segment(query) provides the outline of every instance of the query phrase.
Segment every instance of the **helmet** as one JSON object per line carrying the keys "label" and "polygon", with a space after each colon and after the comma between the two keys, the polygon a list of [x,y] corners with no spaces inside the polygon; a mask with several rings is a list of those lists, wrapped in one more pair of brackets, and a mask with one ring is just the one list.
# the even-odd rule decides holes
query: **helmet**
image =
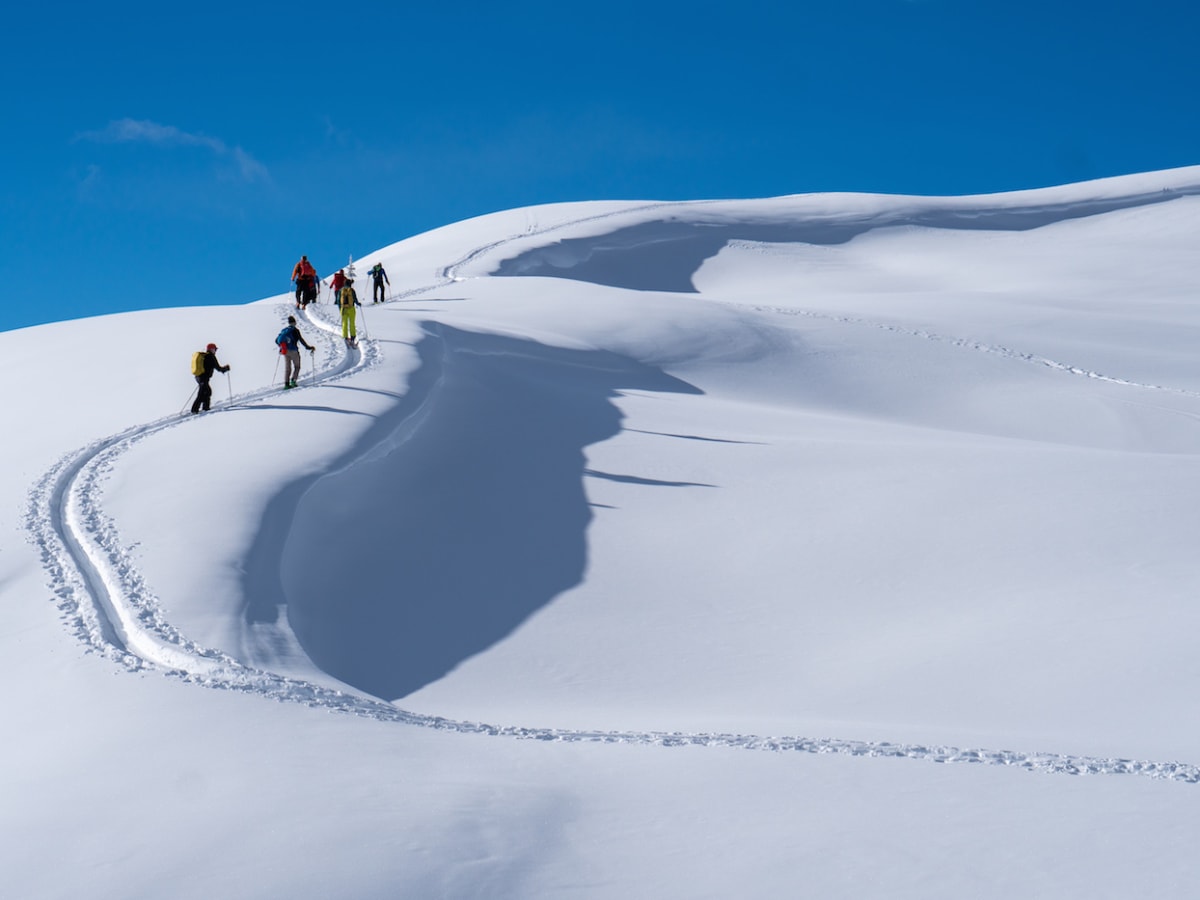
{"label": "helmet", "polygon": [[209,343],[206,348],[206,351],[210,352],[215,351],[219,348],[217,346],[215,343]]}

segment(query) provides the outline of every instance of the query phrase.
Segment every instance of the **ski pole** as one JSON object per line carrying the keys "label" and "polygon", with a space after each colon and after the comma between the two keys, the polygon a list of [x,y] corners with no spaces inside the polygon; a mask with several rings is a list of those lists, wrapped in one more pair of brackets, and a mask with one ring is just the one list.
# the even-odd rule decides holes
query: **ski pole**
{"label": "ski pole", "polygon": [[180,412],[181,415],[188,409],[196,395],[198,390],[198,386],[193,389],[185,403],[181,409]]}
{"label": "ski pole", "polygon": [[228,399],[229,405],[232,405],[232,382],[231,377],[227,371],[226,373],[228,393]]}
{"label": "ski pole", "polygon": [[276,365],[271,384],[274,386],[276,382],[277,378],[280,359],[283,354],[276,353]]}
{"label": "ski pole", "polygon": [[310,384],[314,384],[316,375],[315,364],[315,348],[309,348],[310,358]]}
{"label": "ski pole", "polygon": [[362,327],[361,330],[364,337],[367,337],[367,324],[365,320],[365,308],[360,305],[358,314],[361,322]]}

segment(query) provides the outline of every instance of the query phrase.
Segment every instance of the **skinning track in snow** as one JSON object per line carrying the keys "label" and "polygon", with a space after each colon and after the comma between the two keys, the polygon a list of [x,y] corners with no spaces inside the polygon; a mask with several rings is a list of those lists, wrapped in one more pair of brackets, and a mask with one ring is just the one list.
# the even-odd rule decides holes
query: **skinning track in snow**
{"label": "skinning track in snow", "polygon": [[[367,696],[345,692],[249,666],[224,653],[195,644],[177,631],[163,616],[160,605],[119,540],[116,525],[99,506],[102,483],[124,452],[165,429],[184,426],[191,417],[175,415],[132,427],[81,448],[60,460],[31,488],[25,519],[30,541],[38,548],[60,610],[74,633],[88,648],[131,670],[156,670],[205,687],[254,693],[264,697],[379,720],[454,732],[557,742],[719,747],[766,751],[917,759],[942,763],[971,763],[1013,767],[1048,774],[1093,775],[1129,774],[1190,783],[1200,782],[1200,767],[1182,763],[1001,750],[967,749],[950,746],[722,733],[676,733],[645,731],[597,731],[497,725],[418,714]],[[757,312],[807,316],[884,329],[1057,369],[1067,373],[1153,390],[1176,390],[1109,377],[1001,347],[856,319],[794,309],[754,307]],[[524,232],[477,248],[443,269],[436,283],[399,292],[392,299],[407,299],[456,282],[460,269],[516,239],[537,236],[586,222],[679,205],[663,203],[622,210]],[[363,338],[358,349],[349,350],[341,361],[314,374],[314,384],[342,378],[378,363],[381,350],[370,338]],[[277,393],[275,386],[232,397],[226,405],[248,405]],[[311,316],[308,321],[328,335],[335,329]]]}

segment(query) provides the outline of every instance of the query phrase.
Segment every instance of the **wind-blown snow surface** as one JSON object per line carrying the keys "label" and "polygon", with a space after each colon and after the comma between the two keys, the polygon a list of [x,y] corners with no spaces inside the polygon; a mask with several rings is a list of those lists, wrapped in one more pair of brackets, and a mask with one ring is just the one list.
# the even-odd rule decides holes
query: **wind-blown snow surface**
{"label": "wind-blown snow surface", "polygon": [[[163,309],[0,334],[9,429],[2,492],[0,661],[6,684],[0,859],[6,897],[718,897],[755,896],[1072,897],[1191,896],[1200,728],[1191,712],[1197,662],[1200,507],[1200,307],[1195,298],[1200,168],[998,196],[947,199],[828,195],[736,202],[571,204],[488,215],[391,246],[356,263],[388,267],[392,298],[374,306],[364,278],[360,349],[343,347],[326,297],[300,325],[317,349],[296,392],[271,387],[287,297],[231,308]],[[185,417],[188,354],[211,340],[233,372],[214,381],[221,412]]]}

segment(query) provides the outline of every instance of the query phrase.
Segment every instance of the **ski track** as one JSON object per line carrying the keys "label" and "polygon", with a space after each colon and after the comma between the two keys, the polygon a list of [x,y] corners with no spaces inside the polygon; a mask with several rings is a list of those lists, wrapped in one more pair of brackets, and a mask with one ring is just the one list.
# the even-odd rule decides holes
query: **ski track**
{"label": "ski track", "polygon": [[999,356],[1015,361],[1038,365],[1073,375],[1117,385],[1200,398],[1200,392],[1186,389],[1134,381],[1111,376],[1047,358],[1016,350],[1000,345],[994,345],[971,339],[948,336],[927,330],[874,321],[853,317],[796,308],[757,305],[748,307],[738,304],[724,303],[724,305],[740,309],[748,308],[761,313],[795,316],[876,329],[900,335],[942,343],[970,350]]}
{"label": "ski track", "polygon": [[[113,522],[99,506],[103,483],[126,450],[166,429],[184,426],[192,416],[171,415],[100,439],[63,457],[31,488],[24,520],[31,542],[38,549],[59,609],[67,625],[85,647],[131,671],[151,669],[208,688],[248,692],[272,699],[377,720],[454,732],[554,742],[720,747],[746,750],[917,759],[939,763],[968,763],[1014,767],[1038,773],[1074,775],[1133,775],[1191,783],[1200,782],[1200,767],[1183,763],[1001,750],[967,749],[949,746],[747,734],[579,730],[488,724],[414,713],[385,701],[246,666],[229,655],[191,642],[165,619],[157,599],[137,569]],[[942,342],[1116,384],[1200,396],[1197,392],[1127,381],[1006,348],[895,325],[799,309],[754,306],[756,312],[819,318]],[[584,223],[686,204],[656,203],[611,212],[525,231],[477,248],[441,270],[435,283],[398,292],[391,300],[405,300],[462,280],[459,270],[512,241]],[[363,333],[357,348],[346,353],[340,361],[315,373],[310,385],[340,380],[379,363],[380,346]],[[213,411],[252,403],[282,393],[275,385],[232,397]],[[301,314],[329,340],[341,343],[337,326],[305,311]],[[292,310],[281,306],[281,319]]]}

